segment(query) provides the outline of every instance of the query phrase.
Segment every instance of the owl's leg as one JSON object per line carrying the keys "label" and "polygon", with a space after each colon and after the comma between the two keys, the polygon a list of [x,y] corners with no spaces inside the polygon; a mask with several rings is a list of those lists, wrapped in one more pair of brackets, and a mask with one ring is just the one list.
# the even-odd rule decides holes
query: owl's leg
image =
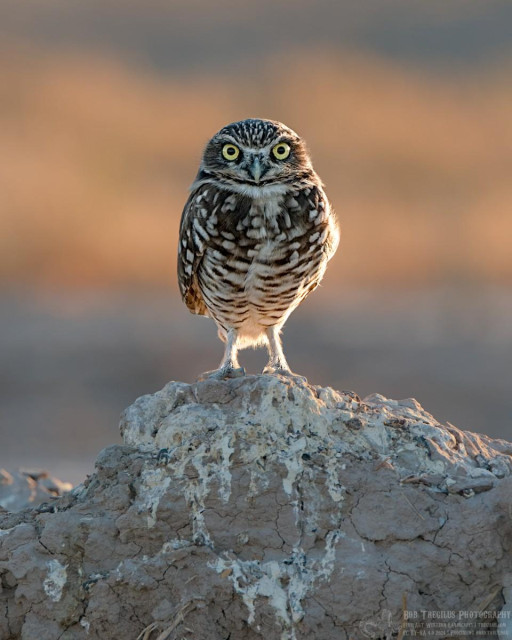
{"label": "owl's leg", "polygon": [[266,331],[268,342],[269,361],[262,372],[265,374],[274,374],[288,376],[302,382],[307,382],[306,378],[294,374],[290,369],[283,352],[280,335],[280,331],[281,327],[273,326],[267,328]]}
{"label": "owl's leg", "polygon": [[280,328],[274,326],[266,328],[268,343],[269,360],[263,372],[264,373],[273,373],[290,372],[290,369],[283,352],[280,336]]}
{"label": "owl's leg", "polygon": [[199,380],[203,380],[208,378],[219,379],[239,377],[245,375],[245,371],[239,364],[238,360],[237,329],[231,328],[226,332],[226,336],[221,336],[225,342],[225,352],[221,363],[218,369],[204,373],[199,376]]}
{"label": "owl's leg", "polygon": [[219,372],[226,372],[228,373],[240,370],[240,366],[238,360],[237,330],[232,328],[227,331],[227,334],[225,344],[225,351],[224,356],[219,368]]}

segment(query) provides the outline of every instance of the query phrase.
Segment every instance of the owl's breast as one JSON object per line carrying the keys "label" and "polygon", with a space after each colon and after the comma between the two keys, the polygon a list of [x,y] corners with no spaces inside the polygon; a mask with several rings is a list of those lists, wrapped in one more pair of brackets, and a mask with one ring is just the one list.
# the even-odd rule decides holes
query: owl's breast
{"label": "owl's breast", "polygon": [[324,273],[327,260],[323,247],[326,235],[323,227],[318,225],[308,211],[294,211],[287,199],[281,197],[265,201],[253,200],[241,216],[232,216],[221,225],[206,249],[198,271],[199,286],[209,312],[222,326],[234,326],[247,333],[255,335],[264,327],[282,323],[291,312],[319,283]]}

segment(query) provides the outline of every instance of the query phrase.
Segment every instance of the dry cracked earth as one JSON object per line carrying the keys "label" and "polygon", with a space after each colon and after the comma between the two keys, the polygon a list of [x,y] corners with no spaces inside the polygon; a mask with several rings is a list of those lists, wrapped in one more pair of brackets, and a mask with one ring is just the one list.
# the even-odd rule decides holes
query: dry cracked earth
{"label": "dry cracked earth", "polygon": [[407,638],[429,630],[428,638],[509,637],[512,600],[512,444],[441,425],[414,400],[394,401],[375,394],[362,400],[353,393],[317,387],[281,377],[249,376],[225,381],[207,381],[190,384],[171,382],[158,393],[140,398],[122,415],[121,430],[125,444],[108,447],[99,454],[94,474],[68,494],[17,512],[0,511],[0,639],[5,640],[222,640],[296,640],[309,638],[348,640]]}

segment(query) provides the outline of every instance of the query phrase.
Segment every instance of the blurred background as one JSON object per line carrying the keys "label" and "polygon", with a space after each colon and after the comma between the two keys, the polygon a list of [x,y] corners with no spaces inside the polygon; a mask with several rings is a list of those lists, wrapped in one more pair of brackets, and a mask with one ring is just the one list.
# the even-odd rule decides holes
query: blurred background
{"label": "blurred background", "polygon": [[[156,391],[172,378],[192,382],[200,372],[217,366],[223,352],[212,321],[190,315],[178,296],[175,269],[178,222],[206,140],[227,122],[253,116],[281,120],[304,136],[341,222],[342,243],[321,288],[294,313],[284,330],[285,349],[292,368],[316,384],[401,398],[414,396],[440,420],[496,437],[512,437],[512,3],[498,0],[368,0],[361,2],[338,0],[118,0],[0,0],[0,468],[45,467],[62,479],[78,483],[90,472],[99,449],[118,440],[118,414],[139,395]],[[241,361],[251,373],[265,365],[264,352],[243,352]]]}

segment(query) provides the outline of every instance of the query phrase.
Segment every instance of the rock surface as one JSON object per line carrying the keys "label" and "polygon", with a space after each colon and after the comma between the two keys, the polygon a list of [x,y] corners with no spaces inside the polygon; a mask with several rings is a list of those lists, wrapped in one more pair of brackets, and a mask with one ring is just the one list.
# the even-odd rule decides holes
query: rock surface
{"label": "rock surface", "polygon": [[0,638],[4,640],[109,639],[158,640],[348,639],[412,637],[412,628],[429,630],[429,638],[465,638],[478,628],[481,637],[495,637],[501,623],[501,637],[508,637],[501,619],[511,607],[512,561],[512,444],[441,425],[414,400],[394,401],[375,394],[362,401],[353,393],[332,391],[273,376],[250,376],[238,379],[187,384],[172,382],[158,393],[138,399],[122,416],[121,427],[125,445],[106,448],[98,457],[95,474],[69,494],[31,511],[0,515]]}

